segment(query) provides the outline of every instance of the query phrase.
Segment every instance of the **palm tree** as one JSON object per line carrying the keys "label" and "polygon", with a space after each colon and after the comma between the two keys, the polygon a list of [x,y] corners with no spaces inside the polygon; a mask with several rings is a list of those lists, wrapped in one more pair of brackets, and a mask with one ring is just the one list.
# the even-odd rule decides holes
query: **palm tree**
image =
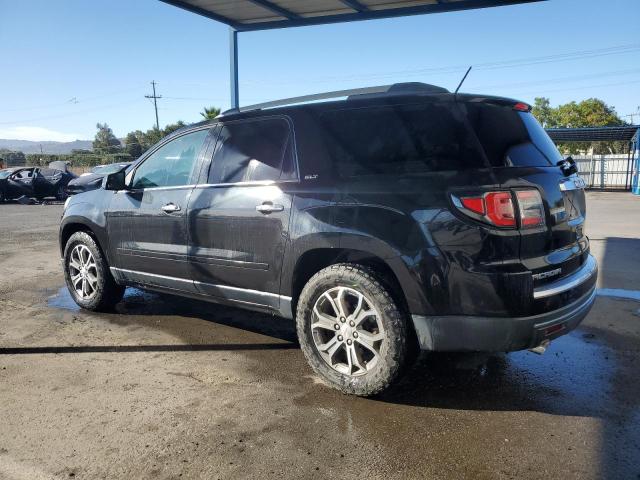
{"label": "palm tree", "polygon": [[203,112],[199,112],[204,119],[208,120],[215,119],[220,113],[220,109],[216,107],[208,107],[210,108],[205,107]]}

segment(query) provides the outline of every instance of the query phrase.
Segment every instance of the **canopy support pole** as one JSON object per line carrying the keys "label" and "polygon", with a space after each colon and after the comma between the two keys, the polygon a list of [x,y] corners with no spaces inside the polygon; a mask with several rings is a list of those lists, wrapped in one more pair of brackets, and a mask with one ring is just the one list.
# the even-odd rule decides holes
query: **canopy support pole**
{"label": "canopy support pole", "polygon": [[631,188],[632,193],[636,195],[640,195],[640,129],[639,127],[632,141],[634,142],[633,152],[632,159],[633,170]]}
{"label": "canopy support pole", "polygon": [[230,100],[230,104],[231,109],[235,109],[239,108],[239,93],[238,70],[238,31],[232,27],[230,27],[230,92],[231,96]]}

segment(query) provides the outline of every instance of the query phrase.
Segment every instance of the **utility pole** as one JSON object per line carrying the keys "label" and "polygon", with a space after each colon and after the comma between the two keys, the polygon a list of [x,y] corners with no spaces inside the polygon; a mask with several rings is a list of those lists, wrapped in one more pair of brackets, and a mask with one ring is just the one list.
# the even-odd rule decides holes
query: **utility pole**
{"label": "utility pole", "polygon": [[158,114],[157,99],[159,99],[163,97],[160,95],[156,95],[156,82],[152,80],[153,95],[145,95],[145,98],[153,99],[154,103],[155,112],[156,120],[156,127],[159,131],[159,123]]}

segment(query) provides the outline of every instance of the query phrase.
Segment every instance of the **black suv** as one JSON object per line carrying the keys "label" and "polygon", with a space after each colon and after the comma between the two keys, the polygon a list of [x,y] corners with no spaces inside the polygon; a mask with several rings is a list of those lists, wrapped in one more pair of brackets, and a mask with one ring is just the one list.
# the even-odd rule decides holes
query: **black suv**
{"label": "black suv", "polygon": [[[301,348],[314,371],[341,391],[365,396],[382,391],[398,378],[418,350],[501,352],[534,348],[542,350],[548,341],[573,330],[586,315],[594,302],[597,267],[584,232],[585,210],[584,186],[571,159],[564,159],[524,103],[504,98],[452,93],[438,87],[421,84],[402,84],[352,91],[346,99],[298,104],[296,99],[226,112],[216,119],[179,130],[148,151],[132,168],[106,176],[102,188],[72,197],[66,205],[59,235],[66,282],[76,303],[90,310],[108,309],[121,300],[126,285],[267,312],[296,320]],[[299,100],[325,100],[328,95],[304,97]]]}

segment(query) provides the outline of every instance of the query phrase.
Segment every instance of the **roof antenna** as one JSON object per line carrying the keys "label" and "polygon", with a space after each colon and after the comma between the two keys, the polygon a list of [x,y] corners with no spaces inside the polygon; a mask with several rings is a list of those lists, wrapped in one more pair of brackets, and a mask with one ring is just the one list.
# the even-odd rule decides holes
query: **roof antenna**
{"label": "roof antenna", "polygon": [[454,97],[458,92],[468,75],[472,68],[472,66],[469,66],[469,67],[458,85],[454,93]]}

